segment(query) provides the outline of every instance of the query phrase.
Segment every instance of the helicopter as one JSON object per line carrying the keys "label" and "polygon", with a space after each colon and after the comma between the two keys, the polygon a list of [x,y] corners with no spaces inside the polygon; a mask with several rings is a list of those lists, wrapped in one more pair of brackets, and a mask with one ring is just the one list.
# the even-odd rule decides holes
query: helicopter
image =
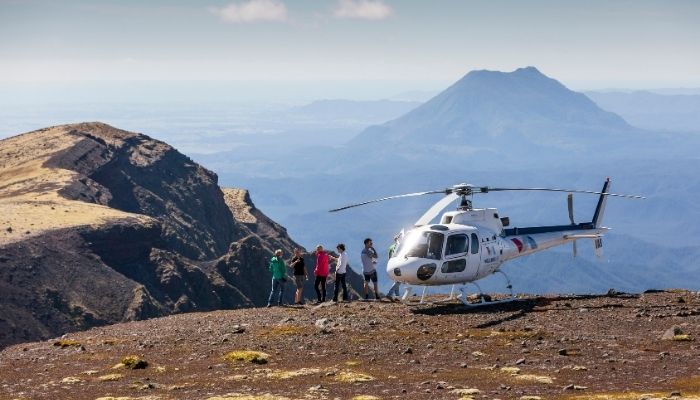
{"label": "helicopter", "polygon": [[[608,228],[601,225],[608,197],[643,199],[643,196],[610,193],[611,178],[607,178],[601,191],[547,188],[514,188],[479,186],[463,183],[444,189],[398,195],[358,203],[330,210],[336,212],[372,203],[401,198],[440,194],[445,195],[421,216],[410,230],[396,235],[399,242],[388,261],[386,270],[391,280],[407,285],[401,300],[407,301],[412,292],[413,286],[423,286],[420,303],[424,303],[425,289],[430,286],[454,285],[447,300],[457,299],[468,306],[516,300],[509,277],[501,270],[501,266],[508,261],[570,242],[572,243],[574,258],[577,253],[577,240],[592,240],[596,256],[602,256],[602,235]],[[510,227],[510,219],[506,216],[500,216],[497,208],[473,208],[473,195],[505,191],[531,191],[566,192],[570,224],[548,226]],[[487,301],[476,281],[494,274],[500,274],[505,278],[510,297],[495,301]],[[591,221],[575,223],[573,212],[573,193],[598,194],[599,198]],[[477,288],[479,303],[469,303],[467,289],[471,283]],[[456,210],[444,212],[438,223],[430,224],[441,212],[457,199],[461,201]],[[459,285],[460,294],[455,297],[454,288]]]}

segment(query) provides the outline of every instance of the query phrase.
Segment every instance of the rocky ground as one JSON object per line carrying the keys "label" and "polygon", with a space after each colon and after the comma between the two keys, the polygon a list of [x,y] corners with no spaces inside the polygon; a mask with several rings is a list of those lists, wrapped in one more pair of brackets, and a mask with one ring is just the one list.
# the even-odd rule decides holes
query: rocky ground
{"label": "rocky ground", "polygon": [[600,296],[525,297],[519,302],[471,309],[458,304],[434,305],[408,305],[388,302],[360,302],[192,313],[96,328],[47,341],[15,345],[0,352],[0,399],[95,399],[99,398],[182,399],[386,399],[616,399],[673,398],[700,399],[700,293],[673,291],[638,295],[613,294]]}

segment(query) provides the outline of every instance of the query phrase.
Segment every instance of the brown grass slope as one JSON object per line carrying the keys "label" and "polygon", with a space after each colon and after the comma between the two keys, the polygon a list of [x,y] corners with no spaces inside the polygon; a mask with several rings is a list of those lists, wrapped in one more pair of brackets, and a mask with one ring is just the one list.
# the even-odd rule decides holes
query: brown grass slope
{"label": "brown grass slope", "polygon": [[[217,184],[217,176],[168,145],[145,135],[121,130],[96,122],[50,127],[0,141],[0,345],[47,337],[96,325],[159,316],[177,312],[243,307],[264,304],[270,281],[266,266],[273,249],[282,248],[288,255],[296,245],[282,228],[256,209],[248,196],[227,198]],[[235,209],[249,209],[260,223],[234,218]]]}

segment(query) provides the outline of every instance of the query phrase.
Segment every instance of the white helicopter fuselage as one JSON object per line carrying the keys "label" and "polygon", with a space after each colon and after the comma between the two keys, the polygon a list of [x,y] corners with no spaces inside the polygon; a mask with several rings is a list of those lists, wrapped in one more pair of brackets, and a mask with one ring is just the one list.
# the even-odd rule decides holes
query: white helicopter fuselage
{"label": "white helicopter fuselage", "polygon": [[495,208],[451,211],[444,213],[438,224],[426,225],[414,228],[406,234],[387,264],[387,273],[392,280],[410,285],[432,286],[469,283],[483,278],[496,272],[504,262],[540,251],[578,239],[594,239],[596,249],[603,244],[599,241],[600,234],[607,228],[599,227],[592,223],[542,227],[504,229],[503,222]]}
{"label": "white helicopter fuselage", "polygon": [[[577,239],[592,239],[596,255],[601,256],[602,242],[601,235],[607,229],[601,225],[608,196],[643,199],[643,196],[609,193],[611,180],[607,177],[600,192],[586,190],[549,188],[513,188],[478,186],[463,183],[446,189],[396,195],[354,204],[331,210],[335,212],[372,203],[399,198],[438,194],[446,195],[426,211],[407,233],[400,235],[398,244],[387,264],[387,272],[390,278],[396,282],[407,284],[407,289],[402,298],[407,300],[412,286],[463,285],[459,289],[464,295],[466,283],[472,283],[479,288],[475,281],[498,272],[504,275],[513,299],[512,286],[507,276],[500,268],[504,262],[569,242],[573,243],[572,250],[575,257]],[[568,192],[567,200],[570,224],[562,225],[507,228],[510,224],[509,217],[500,218],[496,208],[473,209],[470,197],[476,193],[503,192],[508,191],[527,191]],[[598,194],[599,198],[592,218],[589,222],[575,223],[573,212],[573,193]],[[446,207],[459,198],[460,204],[458,210],[443,213],[438,224],[430,224]],[[466,295],[458,298],[467,305]]]}

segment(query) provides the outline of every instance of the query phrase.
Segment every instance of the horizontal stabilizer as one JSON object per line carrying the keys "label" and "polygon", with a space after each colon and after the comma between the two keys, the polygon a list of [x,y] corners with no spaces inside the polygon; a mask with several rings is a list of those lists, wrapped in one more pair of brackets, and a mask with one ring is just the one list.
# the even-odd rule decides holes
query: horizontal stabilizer
{"label": "horizontal stabilizer", "polygon": [[571,240],[578,239],[596,239],[601,237],[601,235],[597,234],[574,234],[570,235],[564,235],[564,239],[573,239]]}

